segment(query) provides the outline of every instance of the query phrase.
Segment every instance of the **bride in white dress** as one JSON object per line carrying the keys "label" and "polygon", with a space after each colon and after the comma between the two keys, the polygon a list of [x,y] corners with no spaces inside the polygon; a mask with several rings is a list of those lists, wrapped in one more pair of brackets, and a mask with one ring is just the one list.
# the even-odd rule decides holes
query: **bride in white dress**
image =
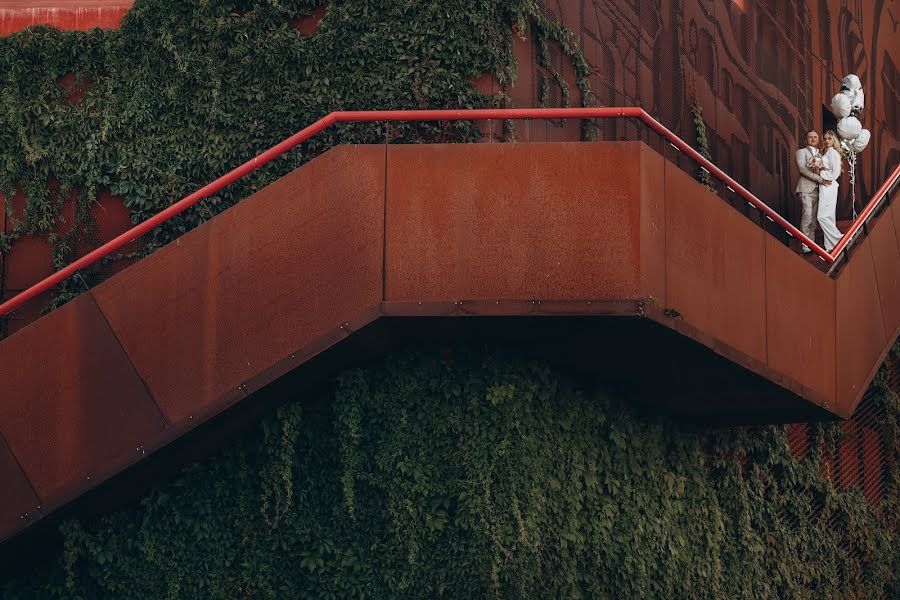
{"label": "bride in white dress", "polygon": [[826,251],[831,252],[843,235],[836,226],[836,208],[839,185],[837,181],[841,174],[843,154],[840,145],[838,136],[832,131],[827,131],[824,136],[825,150],[822,157],[823,166],[820,175],[823,179],[832,181],[830,185],[819,185],[819,200],[817,218],[819,224],[824,234],[824,247]]}

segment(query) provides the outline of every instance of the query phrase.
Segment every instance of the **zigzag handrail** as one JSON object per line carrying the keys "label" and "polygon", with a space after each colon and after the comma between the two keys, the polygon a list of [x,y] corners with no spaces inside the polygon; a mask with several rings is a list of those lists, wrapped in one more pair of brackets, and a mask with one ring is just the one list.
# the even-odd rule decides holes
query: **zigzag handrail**
{"label": "zigzag handrail", "polygon": [[459,110],[339,111],[331,113],[184,198],[54,273],[0,305],[0,318],[79,271],[93,264],[216,192],[288,151],[334,124],[341,122],[493,120],[500,119],[563,119],[636,118],[661,135],[672,145],[720,180],[732,190],[795,238],[804,243],[826,262],[832,264],[862,228],[900,176],[900,164],[896,167],[892,174],[879,189],[845,234],[839,244],[829,253],[681,139],[639,107],[586,107],[580,108],[471,109]]}

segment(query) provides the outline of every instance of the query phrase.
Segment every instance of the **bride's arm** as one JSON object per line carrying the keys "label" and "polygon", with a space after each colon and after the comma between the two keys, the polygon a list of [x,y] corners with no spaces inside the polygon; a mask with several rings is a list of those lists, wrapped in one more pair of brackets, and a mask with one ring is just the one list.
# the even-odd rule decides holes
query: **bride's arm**
{"label": "bride's arm", "polygon": [[829,166],[829,170],[831,174],[831,178],[836,180],[840,176],[842,169],[841,158],[837,151],[832,149],[828,152]]}

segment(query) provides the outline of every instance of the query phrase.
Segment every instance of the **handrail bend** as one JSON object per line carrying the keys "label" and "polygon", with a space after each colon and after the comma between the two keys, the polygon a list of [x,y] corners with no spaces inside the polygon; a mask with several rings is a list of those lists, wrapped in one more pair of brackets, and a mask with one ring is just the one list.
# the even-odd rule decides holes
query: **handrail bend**
{"label": "handrail bend", "polygon": [[898,164],[890,176],[884,182],[875,193],[872,198],[853,222],[831,253],[833,258],[832,263],[853,240],[855,236],[866,224],[869,218],[879,207],[881,203],[887,196],[889,191],[900,178],[900,164]]}
{"label": "handrail bend", "polygon": [[685,142],[639,107],[584,107],[578,108],[469,109],[457,110],[341,111],[331,113],[139,224],[54,273],[0,305],[0,318],[79,271],[97,262],[171,218],[183,212],[198,202],[283,154],[337,122],[493,120],[497,119],[636,118],[661,135],[670,143],[728,186],[733,191],[807,246],[830,265],[836,258],[874,210],[900,175],[900,165],[882,186],[835,248],[830,254]]}

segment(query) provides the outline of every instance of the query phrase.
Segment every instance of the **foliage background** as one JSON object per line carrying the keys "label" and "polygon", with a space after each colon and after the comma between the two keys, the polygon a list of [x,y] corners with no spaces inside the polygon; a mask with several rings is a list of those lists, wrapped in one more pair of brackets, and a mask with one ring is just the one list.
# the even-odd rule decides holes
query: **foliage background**
{"label": "foliage background", "polygon": [[[640,415],[603,391],[602,382],[576,382],[550,367],[497,352],[458,350],[449,355],[426,349],[394,356],[369,368],[344,373],[323,401],[294,401],[214,458],[188,468],[173,482],[152,493],[128,510],[91,521],[66,523],[58,561],[6,583],[5,598],[421,598],[425,597],[522,598],[897,598],[897,463],[893,460],[884,498],[873,508],[856,487],[840,493],[822,477],[822,459],[840,436],[835,425],[817,427],[811,451],[799,461],[790,454],[783,427],[696,430],[659,418]],[[896,395],[881,387],[891,456],[897,457],[899,407]]]}

